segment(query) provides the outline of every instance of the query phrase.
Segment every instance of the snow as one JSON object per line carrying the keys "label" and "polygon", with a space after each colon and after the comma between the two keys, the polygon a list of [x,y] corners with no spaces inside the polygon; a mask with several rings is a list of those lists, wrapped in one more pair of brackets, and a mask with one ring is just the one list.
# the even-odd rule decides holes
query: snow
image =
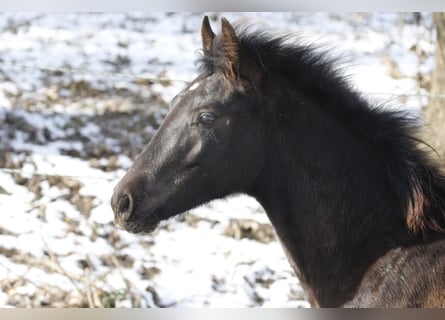
{"label": "snow", "polygon": [[[112,295],[131,286],[131,293],[142,298],[141,306],[155,306],[155,299],[147,287],[154,288],[162,306],[213,307],[308,307],[298,280],[294,275],[278,242],[264,243],[244,238],[237,240],[223,234],[232,219],[251,219],[260,223],[270,223],[260,205],[248,196],[238,195],[215,201],[190,211],[199,220],[193,226],[180,218],[169,219],[151,235],[132,235],[115,227],[109,203],[113,188],[131,165],[132,159],[147,141],[138,132],[151,135],[156,131],[149,117],[158,123],[167,114],[167,103],[198,73],[194,62],[199,53],[202,14],[192,13],[66,13],[62,14],[2,13],[0,19],[0,152],[6,154],[7,146],[14,151],[11,158],[25,173],[24,178],[41,178],[36,182],[41,194],[33,192],[30,185],[22,185],[8,173],[0,171],[0,204],[0,281],[26,280],[15,289],[16,294],[31,297],[44,286],[54,286],[65,292],[76,291],[73,281],[66,275],[15,260],[23,254],[47,261],[52,255],[65,272],[88,278],[95,287]],[[251,17],[274,29],[301,33],[303,41],[333,48],[331,54],[342,58],[346,74],[357,89],[376,102],[389,101],[389,107],[406,109],[416,115],[428,101],[414,96],[419,92],[424,94],[416,79],[418,73],[426,75],[432,70],[434,47],[430,29],[431,17],[427,14],[420,25],[410,24],[408,15],[401,26],[398,14],[354,13],[344,14],[316,13],[236,13],[220,13],[231,21],[244,17]],[[102,116],[126,114],[128,121],[136,110],[143,118],[121,129],[112,123],[104,128]],[[132,76],[172,79],[171,83],[139,84]],[[48,72],[32,66],[86,70],[91,72]],[[118,261],[120,267],[105,261],[108,255],[132,257],[130,262]],[[0,291],[0,307],[14,306],[7,292]],[[116,300],[118,306],[131,307],[133,302],[125,296]],[[7,123],[9,114],[24,120],[22,125]],[[142,270],[159,269],[157,274],[143,276]],[[412,49],[415,44],[425,57],[420,59]],[[61,176],[60,181],[31,173]],[[20,252],[9,257],[1,252],[14,249]],[[97,150],[99,146],[115,152],[114,156]],[[394,77],[388,61],[397,69],[399,76]],[[110,131],[110,136],[103,136],[104,129]],[[134,132],[141,121],[144,127]],[[397,94],[411,94],[402,99]],[[82,289],[85,283],[75,280]],[[121,137],[129,137],[125,142],[120,142]]]}

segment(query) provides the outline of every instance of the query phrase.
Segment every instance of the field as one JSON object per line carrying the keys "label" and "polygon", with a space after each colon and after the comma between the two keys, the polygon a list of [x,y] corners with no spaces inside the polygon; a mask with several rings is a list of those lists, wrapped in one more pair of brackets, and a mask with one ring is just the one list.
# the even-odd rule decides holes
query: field
{"label": "field", "polygon": [[[115,227],[109,202],[113,188],[153,135],[167,113],[169,100],[198,74],[194,63],[201,45],[200,29],[203,13],[161,13],[79,14],[5,13],[0,16],[0,307],[307,307],[303,292],[286,259],[264,212],[254,199],[240,195],[216,201],[164,222],[151,235],[132,235]],[[213,24],[219,27],[219,17],[225,16],[232,21],[242,17],[251,17],[279,30],[300,32],[303,41],[318,43],[343,60],[344,71],[353,85],[371,100],[421,116],[421,108],[427,105],[430,74],[434,64],[434,34],[430,15],[398,14],[258,13],[209,13]]]}

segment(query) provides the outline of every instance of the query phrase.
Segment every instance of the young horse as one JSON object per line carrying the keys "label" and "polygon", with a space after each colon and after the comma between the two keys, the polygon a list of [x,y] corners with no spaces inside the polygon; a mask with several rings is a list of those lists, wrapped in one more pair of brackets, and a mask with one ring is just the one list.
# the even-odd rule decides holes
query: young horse
{"label": "young horse", "polygon": [[186,89],[173,99],[171,111],[147,147],[115,188],[112,202],[116,223],[130,232],[151,232],[159,222],[211,200],[235,193],[244,193],[255,197],[263,206],[312,305],[323,307],[416,307],[445,306],[445,178],[420,149],[409,122],[402,114],[373,107],[350,88],[328,59],[312,48],[291,43],[289,37],[275,37],[267,33],[236,31],[223,17],[221,35],[215,36],[206,17],[202,26],[203,54],[201,61],[202,72]]}

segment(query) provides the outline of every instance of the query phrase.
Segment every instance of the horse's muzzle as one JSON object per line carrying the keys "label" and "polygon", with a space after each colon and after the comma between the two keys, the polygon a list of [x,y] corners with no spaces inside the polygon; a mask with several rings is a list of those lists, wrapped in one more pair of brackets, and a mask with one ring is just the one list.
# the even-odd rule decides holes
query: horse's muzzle
{"label": "horse's muzzle", "polygon": [[126,192],[122,193],[118,192],[115,192],[112,197],[111,199],[111,203],[112,209],[115,215],[117,222],[124,222],[130,219],[131,216],[133,211],[134,206],[134,202],[132,197],[130,193]]}

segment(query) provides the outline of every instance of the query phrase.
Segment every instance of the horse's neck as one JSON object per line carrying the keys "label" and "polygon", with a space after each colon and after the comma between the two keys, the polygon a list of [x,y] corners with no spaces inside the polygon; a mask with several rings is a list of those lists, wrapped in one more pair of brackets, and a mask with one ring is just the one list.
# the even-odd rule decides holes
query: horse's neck
{"label": "horse's neck", "polygon": [[329,119],[317,117],[317,121],[309,118],[290,128],[272,143],[268,155],[263,172],[252,193],[264,207],[302,283],[315,305],[326,306],[338,306],[351,299],[366,271],[378,258],[404,241],[405,228],[402,214],[398,205],[392,199],[396,198],[391,192],[383,172],[379,166],[376,155],[371,153],[358,139],[336,124],[328,123]]}

